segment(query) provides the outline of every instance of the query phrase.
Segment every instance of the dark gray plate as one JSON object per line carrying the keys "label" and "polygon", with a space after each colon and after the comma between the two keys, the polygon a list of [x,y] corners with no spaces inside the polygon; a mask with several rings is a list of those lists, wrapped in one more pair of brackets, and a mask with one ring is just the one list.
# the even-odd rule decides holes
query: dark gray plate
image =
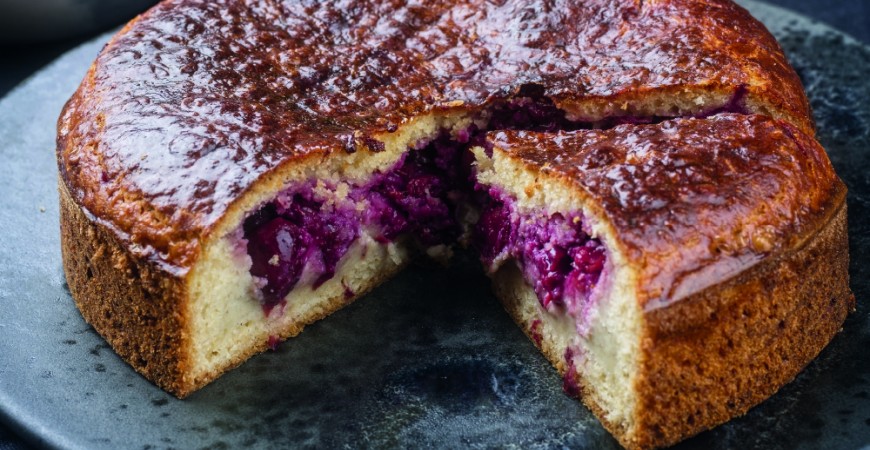
{"label": "dark gray plate", "polygon": [[[35,442],[61,448],[199,448],[296,446],[357,447],[537,447],[618,448],[588,411],[561,392],[561,380],[499,307],[477,265],[464,259],[450,269],[416,266],[361,300],[282,345],[278,351],[258,356],[184,401],[178,401],[144,380],[121,361],[79,316],[65,286],[59,253],[54,136],[57,115],[108,35],[68,53],[0,101],[0,261],[0,418]],[[839,33],[782,10],[746,2],[782,42],[808,89],[819,125],[819,136],[850,189],[849,203],[853,288],[860,304],[839,335],[813,364],[780,392],[745,416],[681,444],[688,448],[857,448],[870,443],[870,313],[867,306],[870,210],[870,50]]]}

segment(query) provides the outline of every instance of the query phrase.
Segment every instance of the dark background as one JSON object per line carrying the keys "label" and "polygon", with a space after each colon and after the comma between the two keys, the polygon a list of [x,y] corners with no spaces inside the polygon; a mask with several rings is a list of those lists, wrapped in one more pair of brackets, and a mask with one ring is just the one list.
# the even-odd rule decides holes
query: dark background
{"label": "dark background", "polygon": [[[93,33],[76,36],[68,39],[34,43],[21,42],[11,43],[0,41],[0,98],[13,88],[66,51],[106,30],[101,30]],[[778,5],[801,13],[814,19],[828,24],[848,34],[866,44],[870,44],[870,0],[765,0],[769,3]],[[0,424],[0,450],[19,450],[30,448],[11,430]],[[107,26],[109,29],[117,24]]]}
{"label": "dark background", "polygon": [[[95,36],[98,32],[89,35],[79,36],[70,39],[33,44],[20,43],[12,44],[4,43],[0,37],[0,98],[22,81],[66,51]],[[824,22],[848,34],[865,43],[870,45],[870,0],[765,0],[769,3],[778,5],[801,13],[819,21]]]}

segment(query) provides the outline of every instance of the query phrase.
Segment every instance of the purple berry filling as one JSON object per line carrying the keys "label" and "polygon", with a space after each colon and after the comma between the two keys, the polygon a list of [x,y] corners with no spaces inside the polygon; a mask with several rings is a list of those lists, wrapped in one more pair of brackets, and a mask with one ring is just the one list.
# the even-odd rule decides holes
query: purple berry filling
{"label": "purple berry filling", "polygon": [[292,187],[246,219],[243,227],[249,256],[252,262],[250,272],[258,283],[262,303],[267,313],[284,298],[305,276],[312,278],[312,287],[316,289],[334,276],[338,264],[364,229],[373,230],[375,240],[386,244],[408,234],[424,247],[451,244],[458,239],[462,229],[456,217],[457,206],[470,190],[470,163],[464,161],[467,145],[452,140],[445,134],[418,149],[410,150],[393,169],[376,177],[366,185],[352,187],[345,202],[328,202],[322,188],[315,190],[312,184]]}
{"label": "purple berry filling", "polygon": [[577,369],[574,360],[574,350],[568,346],[565,351],[564,358],[568,366],[563,377],[563,391],[569,396],[580,399],[581,395],[581,388],[577,381]]}
{"label": "purple berry filling", "polygon": [[424,248],[455,242],[461,234],[461,226],[456,217],[456,209],[460,200],[469,189],[466,188],[470,164],[463,164],[463,146],[444,134],[422,148],[409,151],[396,168],[377,178],[365,193],[370,204],[370,214],[372,221],[380,226],[381,233],[376,239],[381,242],[392,242],[401,236],[411,234]]}
{"label": "purple berry filling", "polygon": [[[248,253],[252,261],[250,272],[258,285],[264,310],[268,313],[305,277],[315,289],[334,276],[338,264],[364,229],[374,233],[374,239],[384,244],[408,235],[423,247],[453,244],[462,235],[463,225],[457,218],[459,208],[465,204],[485,205],[475,231],[475,243],[483,261],[489,265],[500,255],[516,258],[545,308],[552,304],[566,306],[566,299],[586,298],[598,280],[605,260],[604,251],[600,243],[586,235],[572,217],[553,216],[544,220],[515,219],[505,202],[474,188],[470,148],[478,144],[486,148],[485,131],[473,126],[458,132],[454,139],[445,133],[410,150],[392,170],[376,176],[368,185],[352,187],[346,204],[337,206],[316,195],[313,184],[291,187],[246,219],[243,228]],[[570,121],[534,84],[522,89],[519,98],[494,103],[487,109],[488,129],[516,129],[550,131],[605,128],[628,123],[636,124],[660,122],[670,117],[615,117],[596,122]],[[746,112],[742,106],[745,89],[739,89],[727,105],[697,115],[703,117],[723,112]],[[364,213],[358,213],[361,202]]]}
{"label": "purple berry filling", "polygon": [[248,218],[244,225],[244,234],[252,264],[250,272],[261,284],[260,289],[264,306],[268,311],[285,297],[299,281],[306,269],[312,274],[314,289],[334,276],[337,265],[359,233],[358,221],[350,208],[325,207],[323,200],[314,199],[314,191],[310,187],[296,192],[286,192]]}
{"label": "purple berry filling", "polygon": [[498,193],[490,192],[490,199],[482,209],[480,219],[475,229],[474,242],[486,267],[495,268],[507,259],[515,259],[522,270],[525,279],[534,289],[542,306],[548,309],[552,306],[565,308],[570,312],[577,312],[583,309],[604,268],[606,257],[605,249],[599,240],[591,238],[582,228],[582,222],[579,214],[564,216],[558,213],[547,217],[535,217],[516,213],[514,208]]}
{"label": "purple berry filling", "polygon": [[490,114],[488,129],[495,130],[524,130],[548,132],[563,131],[592,128],[593,124],[589,122],[574,122],[567,119],[564,111],[557,108],[551,100],[542,97],[536,98],[522,97],[494,104],[489,110]]}

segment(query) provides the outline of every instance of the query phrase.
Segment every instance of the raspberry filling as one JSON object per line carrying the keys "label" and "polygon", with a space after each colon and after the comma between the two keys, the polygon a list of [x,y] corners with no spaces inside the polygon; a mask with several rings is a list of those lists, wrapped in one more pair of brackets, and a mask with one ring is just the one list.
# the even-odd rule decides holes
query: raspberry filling
{"label": "raspberry filling", "polygon": [[518,213],[510,201],[500,194],[491,190],[474,231],[474,243],[486,268],[494,273],[505,261],[512,259],[517,262],[527,283],[532,286],[542,306],[550,311],[557,307],[573,314],[586,310],[593,290],[600,278],[606,262],[606,252],[600,241],[592,238],[583,230],[581,214],[564,215],[556,213],[549,216]]}
{"label": "raspberry filling", "polygon": [[250,271],[259,286],[264,306],[274,306],[290,292],[305,274],[309,276],[315,289],[334,276],[337,265],[361,231],[352,208],[326,205],[324,199],[317,199],[312,188],[295,192],[286,192],[248,218],[244,224],[244,234],[252,264]]}
{"label": "raspberry filling", "polygon": [[335,275],[338,264],[364,230],[380,243],[392,242],[408,235],[424,248],[450,244],[459,239],[461,227],[456,215],[457,206],[467,191],[470,164],[461,160],[466,154],[460,151],[465,146],[452,140],[445,134],[406,153],[394,168],[362,186],[351,186],[345,195],[338,195],[337,187],[322,183],[291,187],[247,218],[243,225],[247,251],[251,259],[250,271],[258,288],[261,302],[267,313],[301,282],[307,282],[315,290]]}
{"label": "raspberry filling", "polygon": [[[250,272],[255,281],[263,307],[267,313],[301,282],[309,283],[314,290],[334,276],[340,261],[364,230],[380,243],[389,243],[408,235],[423,248],[452,244],[462,237],[465,224],[459,217],[462,209],[470,206],[483,211],[474,233],[476,246],[486,266],[509,257],[518,262],[544,307],[554,305],[576,310],[575,299],[586,299],[600,276],[605,258],[602,245],[582,231],[578,215],[543,218],[518,217],[506,200],[474,188],[470,147],[477,145],[486,146],[485,131],[473,125],[452,137],[446,132],[409,150],[391,170],[377,175],[368,184],[349,187],[345,195],[337,196],[336,186],[308,184],[290,187],[246,219],[243,225],[245,244],[252,262]],[[622,124],[657,123],[671,118],[625,116],[609,118],[601,121],[573,121],[535,86],[523,87],[517,98],[494,103],[480,116],[491,130],[515,129],[548,131],[607,128]],[[724,112],[746,112],[742,105],[746,89],[738,89],[726,105],[695,115],[704,117]]]}
{"label": "raspberry filling", "polygon": [[445,133],[432,141],[406,153],[396,168],[379,177],[367,188],[350,195],[368,201],[370,207],[368,221],[377,225],[379,230],[376,240],[383,243],[394,241],[404,235],[411,235],[424,247],[431,247],[455,242],[461,234],[461,226],[456,216],[456,210],[468,190],[470,164],[462,160],[470,155],[465,151],[462,144],[453,140]]}

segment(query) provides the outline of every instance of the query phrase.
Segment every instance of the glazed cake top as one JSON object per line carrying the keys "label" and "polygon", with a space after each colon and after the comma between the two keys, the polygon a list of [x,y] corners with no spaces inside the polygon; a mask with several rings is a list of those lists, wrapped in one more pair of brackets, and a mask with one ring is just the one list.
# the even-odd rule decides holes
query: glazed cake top
{"label": "glazed cake top", "polygon": [[595,214],[613,226],[613,237],[639,272],[640,301],[653,308],[682,298],[739,273],[777,251],[794,248],[832,216],[847,191],[835,173],[823,147],[791,124],[757,115],[724,114],[705,119],[677,119],[653,125],[619,126],[612,129],[551,133],[508,131],[492,133],[488,138],[494,149],[521,163],[535,173],[543,173],[574,189],[577,195],[590,201]]}
{"label": "glazed cake top", "polygon": [[127,25],[104,49],[58,120],[58,154],[61,177],[75,200],[94,218],[110,228],[133,250],[178,275],[186,273],[196,259],[203,237],[215,228],[230,206],[263,175],[305,157],[337,151],[377,149],[370,137],[392,132],[416,115],[461,109],[475,112],[494,100],[514,95],[530,84],[580,119],[584,103],[629,112],[651,96],[718,92],[723,98],[745,92],[747,101],[767,105],[809,131],[812,127],[807,102],[798,79],[771,35],[743,9],[726,0],[569,0],[367,1],[167,0]]}

